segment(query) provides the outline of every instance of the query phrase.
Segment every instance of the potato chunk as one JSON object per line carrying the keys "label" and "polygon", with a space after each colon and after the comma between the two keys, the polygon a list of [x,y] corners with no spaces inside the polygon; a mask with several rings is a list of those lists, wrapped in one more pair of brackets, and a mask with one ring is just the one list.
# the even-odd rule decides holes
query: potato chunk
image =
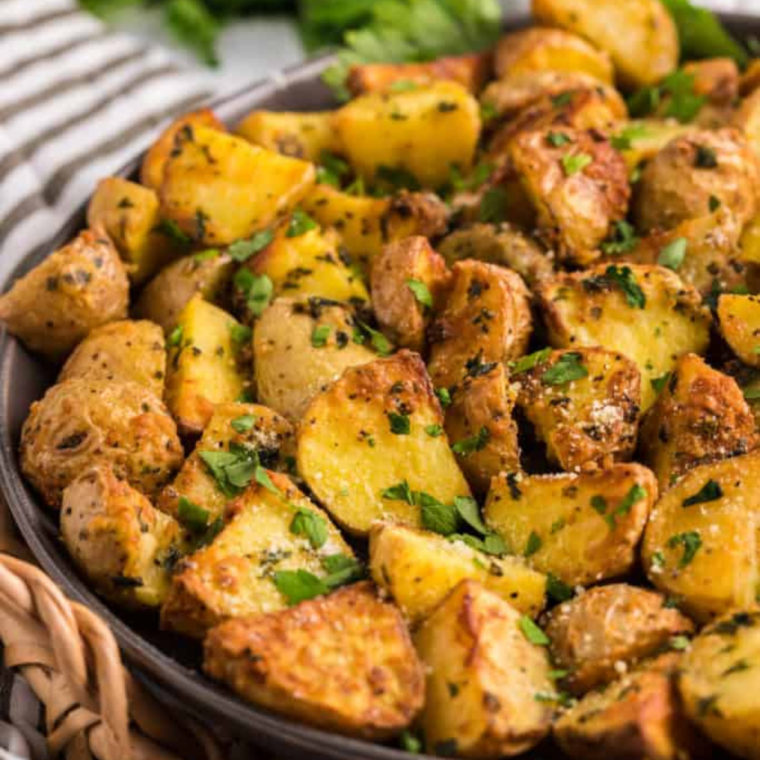
{"label": "potato chunk", "polygon": [[645,533],[642,551],[642,562],[652,583],[665,592],[678,598],[680,607],[698,621],[706,621],[734,607],[748,606],[754,602],[758,578],[758,551],[755,525],[757,508],[749,494],[754,494],[760,485],[760,453],[754,452],[746,455],[698,467],[687,473],[663,495],[653,510]]}
{"label": "potato chunk", "polygon": [[549,705],[536,699],[536,694],[552,693],[548,658],[543,648],[529,641],[522,627],[523,622],[518,612],[500,597],[474,581],[463,581],[452,591],[415,634],[414,639],[419,654],[428,671],[426,702],[420,723],[424,733],[427,753],[472,758],[498,758],[522,753],[538,743],[549,731],[552,710]]}
{"label": "potato chunk", "polygon": [[674,139],[695,130],[695,126],[691,124],[683,124],[674,119],[647,118],[632,120],[618,125],[614,131],[613,142],[621,152],[630,171],[654,158],[662,149]]}
{"label": "potato chunk", "polygon": [[702,756],[704,741],[694,730],[687,721],[679,700],[675,683],[680,655],[670,652],[624,676],[601,691],[592,691],[566,712],[554,725],[553,736],[565,754],[578,760],[640,760],[644,758],[671,760]]}
{"label": "potato chunk", "polygon": [[168,593],[171,567],[180,550],[180,529],[175,519],[154,509],[146,497],[116,476],[110,464],[101,463],[86,470],[65,489],[61,510],[61,532],[64,543],[75,562],[100,594],[120,605],[129,608],[152,608],[160,605]]}
{"label": "potato chunk", "polygon": [[543,575],[531,569],[519,558],[507,556],[501,558],[484,554],[470,547],[462,541],[452,542],[434,533],[387,523],[376,523],[370,531],[370,571],[376,584],[391,596],[413,626],[426,618],[460,582],[469,579],[479,581],[483,586],[507,601],[519,612],[535,617],[543,607],[546,581]]}
{"label": "potato chunk", "polygon": [[646,411],[655,400],[656,394],[651,382],[672,370],[679,355],[689,352],[703,353],[708,346],[711,317],[697,292],[683,283],[676,273],[662,267],[638,265],[625,266],[599,265],[585,272],[560,275],[556,279],[539,284],[536,293],[547,324],[550,341],[556,347],[600,346],[624,354],[638,365],[642,378],[641,388],[642,410]]}
{"label": "potato chunk", "polygon": [[77,378],[101,381],[123,382],[128,381],[139,383],[155,394],[159,398],[163,398],[166,369],[166,357],[163,331],[159,326],[146,320],[136,321],[125,320],[110,323],[94,329],[77,347],[68,358],[58,378],[59,382]]}
{"label": "potato chunk", "polygon": [[721,332],[724,338],[736,355],[744,364],[755,367],[760,367],[760,300],[757,296],[724,294],[720,296],[717,311]]}
{"label": "potato chunk", "polygon": [[521,355],[527,346],[532,327],[528,290],[519,275],[501,267],[476,261],[462,261],[452,266],[452,282],[444,307],[431,327],[429,338],[431,345],[429,367],[430,375],[436,387],[450,387],[462,382],[466,376],[477,376],[489,363],[510,361]]}
{"label": "potato chunk", "polygon": [[425,237],[414,236],[387,245],[373,261],[371,279],[373,309],[380,326],[395,344],[422,353],[425,343],[425,333],[430,321],[432,310],[442,303],[449,280],[449,274],[443,258],[434,251]]}
{"label": "potato chunk", "polygon": [[183,455],[175,424],[161,401],[152,392],[137,383],[71,379],[49,388],[42,400],[34,402],[21,430],[21,470],[50,506],[58,507],[65,488],[88,467],[101,463],[112,464],[116,476],[150,497],[157,493],[170,479],[181,464]]}
{"label": "potato chunk", "polygon": [[313,164],[277,154],[233,136],[203,127],[185,127],[178,134],[174,148],[166,164],[159,194],[163,215],[177,223],[182,230],[196,242],[208,246],[224,245],[248,237],[286,215],[302,200],[314,184],[315,170]]}
{"label": "potato chunk", "polygon": [[11,289],[0,297],[0,319],[11,334],[17,337],[31,350],[42,354],[51,360],[60,361],[93,329],[114,320],[127,318],[129,284],[124,266],[109,239],[97,231],[85,230],[69,243],[46,258],[29,272],[15,281]]}
{"label": "potato chunk", "polygon": [[232,497],[221,488],[203,458],[209,452],[229,452],[231,448],[241,447],[255,451],[261,463],[270,469],[285,469],[286,459],[294,453],[294,432],[292,426],[281,416],[261,405],[240,403],[225,403],[216,406],[212,416],[194,450],[186,460],[174,481],[163,489],[156,503],[157,508],[171,515],[178,517],[180,501],[183,497],[207,511],[211,522],[222,516]]}
{"label": "potato chunk", "polygon": [[214,629],[207,637],[204,648],[204,669],[209,676],[226,682],[246,700],[312,725],[344,734],[370,739],[384,739],[397,734],[409,725],[422,707],[424,695],[424,675],[403,620],[395,607],[379,599],[369,583],[362,583],[338,591],[326,597],[304,602],[289,610],[230,621]]}
{"label": "potato chunk", "polygon": [[760,686],[757,681],[760,670],[760,611],[754,608],[728,614],[702,631],[682,659],[679,687],[687,714],[709,738],[739,757],[757,760],[760,756]]}
{"label": "potato chunk", "polygon": [[255,381],[257,396],[260,402],[292,421],[301,419],[311,399],[339,377],[346,368],[371,362],[378,356],[366,346],[355,342],[363,336],[352,313],[347,307],[337,303],[315,299],[304,302],[279,297],[266,309],[255,326],[253,342]]}
{"label": "potato chunk", "polygon": [[592,588],[573,599],[556,606],[545,616],[544,629],[551,641],[550,652],[556,667],[569,671],[561,684],[576,694],[582,694],[619,677],[619,662],[629,665],[658,652],[673,636],[692,633],[694,624],[676,609],[665,607],[665,597],[655,592],[621,583]]}
{"label": "potato chunk", "polygon": [[347,369],[338,381],[314,398],[305,413],[298,430],[297,451],[298,470],[315,496],[346,530],[365,536],[374,521],[388,518],[414,526],[420,524],[420,508],[410,494],[423,492],[444,503],[449,503],[457,496],[470,495],[470,490],[456,462],[445,434],[438,434],[443,422],[443,415],[422,361],[416,354],[403,350],[394,356]]}
{"label": "potato chunk", "polygon": [[733,378],[709,367],[702,359],[694,354],[687,354],[680,357],[672,373],[663,379],[664,387],[643,423],[641,433],[643,460],[656,474],[661,491],[666,490],[686,472],[700,465],[746,453],[757,445],[754,417],[741,390]]}
{"label": "potato chunk", "polygon": [[619,464],[597,473],[538,476],[502,475],[493,480],[485,508],[486,521],[504,540],[512,553],[525,556],[533,567],[541,572],[552,574],[570,586],[587,585],[624,574],[634,566],[637,545],[641,537],[650,511],[657,498],[657,486],[652,472],[637,464]]}
{"label": "potato chunk", "polygon": [[[253,482],[229,506],[221,530],[210,543],[180,561],[172,578],[171,590],[161,610],[161,626],[200,639],[209,628],[227,619],[284,609],[291,598],[279,589],[284,588],[282,572],[305,571],[322,579],[327,573],[323,563],[325,557],[338,554],[353,558],[353,553],[324,512],[317,507],[284,475],[266,470],[271,489],[259,482]],[[296,527],[295,516],[305,514],[320,525],[324,541],[317,547]]]}
{"label": "potato chunk", "polygon": [[630,459],[636,444],[641,393],[639,369],[625,356],[599,348],[580,348],[551,352],[532,369],[514,374],[514,382],[518,385],[517,404],[534,427],[537,438],[545,443],[549,460],[567,471],[604,469],[615,462]]}
{"label": "potato chunk", "polygon": [[679,55],[679,44],[676,26],[666,8],[657,0],[532,0],[532,13],[540,23],[561,27],[588,39],[595,45],[610,54],[620,81],[629,87],[637,87],[655,84],[677,67]]}
{"label": "potato chunk", "polygon": [[401,170],[408,172],[424,187],[439,188],[449,179],[451,165],[456,165],[465,173],[471,167],[481,125],[477,101],[460,84],[443,81],[406,91],[386,94],[376,93],[360,96],[336,112],[334,123],[347,157],[358,174],[368,181],[382,180],[384,171]]}

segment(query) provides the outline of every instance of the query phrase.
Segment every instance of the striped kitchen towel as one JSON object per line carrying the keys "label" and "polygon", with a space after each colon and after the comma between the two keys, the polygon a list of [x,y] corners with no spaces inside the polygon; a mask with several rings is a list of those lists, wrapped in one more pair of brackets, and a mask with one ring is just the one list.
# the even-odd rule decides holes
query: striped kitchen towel
{"label": "striped kitchen towel", "polygon": [[159,123],[196,105],[209,95],[204,76],[181,65],[165,50],[153,47],[131,36],[109,32],[102,23],[79,9],[75,0],[0,0],[0,215],[0,279],[4,278],[25,253],[43,248],[76,206],[85,200],[99,178],[114,172],[153,138]]}

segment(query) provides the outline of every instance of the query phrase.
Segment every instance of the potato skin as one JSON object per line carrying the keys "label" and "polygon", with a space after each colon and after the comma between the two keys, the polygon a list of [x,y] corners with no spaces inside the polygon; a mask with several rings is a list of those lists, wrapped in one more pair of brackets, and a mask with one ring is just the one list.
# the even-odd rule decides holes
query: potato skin
{"label": "potato skin", "polygon": [[648,516],[657,498],[657,485],[652,473],[643,466],[634,463],[614,465],[603,471],[591,473],[534,476],[506,473],[493,479],[485,507],[485,520],[504,540],[512,553],[526,556],[531,566],[541,572],[551,573],[570,586],[587,585],[623,575],[633,567],[636,559],[636,548],[644,530]]}
{"label": "potato skin", "polygon": [[460,582],[469,579],[477,581],[506,601],[519,612],[535,617],[544,606],[546,580],[543,575],[529,568],[522,559],[508,556],[500,558],[486,555],[468,546],[462,541],[452,542],[439,535],[397,524],[378,522],[372,526],[369,536],[370,572],[375,583],[394,600],[411,624],[416,625],[426,618]]}
{"label": "potato skin", "polygon": [[64,489],[87,467],[100,463],[111,463],[116,477],[126,480],[139,491],[150,497],[157,493],[181,465],[183,454],[175,424],[162,402],[151,392],[137,383],[73,379],[51,387],[42,400],[33,403],[21,433],[21,469],[49,505],[57,508],[60,504]]}
{"label": "potato skin", "polygon": [[[537,437],[545,442],[548,459],[566,471],[592,471],[605,468],[617,461],[625,461],[631,458],[636,445],[641,395],[640,372],[634,363],[623,355],[592,347],[554,351],[546,360],[527,372],[516,374],[513,379],[518,388],[517,404],[534,427]],[[578,357],[577,362],[587,370],[587,376],[562,384],[547,384],[542,379],[545,373],[569,355]]]}
{"label": "potato skin", "polygon": [[669,379],[654,405],[649,411],[641,429],[642,459],[656,474],[661,491],[665,491],[687,471],[704,464],[746,453],[756,447],[758,440],[755,431],[754,417],[741,390],[734,379],[710,367],[696,354],[684,354],[678,361]]}
{"label": "potato skin", "polygon": [[[442,303],[449,280],[449,273],[442,257],[434,251],[425,237],[414,236],[386,245],[372,263],[371,283],[372,307],[381,329],[397,345],[422,353],[425,343],[425,331],[430,322],[432,310]],[[409,280],[423,282],[432,297],[432,307],[421,303],[409,286]]]}
{"label": "potato skin", "polygon": [[516,358],[524,353],[531,333],[532,321],[527,287],[517,273],[495,265],[469,260],[453,264],[450,289],[443,308],[429,330],[430,353],[429,372],[435,386],[448,388],[462,382],[469,372],[468,361],[481,365],[493,362],[505,362]]}
{"label": "potato skin", "polygon": [[548,658],[544,649],[528,641],[519,626],[520,614],[501,598],[474,581],[463,581],[445,599],[414,635],[415,644],[428,673],[426,703],[420,722],[425,736],[427,753],[437,754],[456,743],[456,755],[465,758],[496,758],[520,754],[538,743],[549,731],[552,710],[550,706],[535,699],[536,693],[552,693]]}
{"label": "potato skin", "polygon": [[591,588],[580,595],[553,608],[542,621],[544,630],[551,640],[550,651],[552,659],[558,668],[568,670],[569,674],[562,680],[562,685],[575,694],[582,694],[619,677],[618,662],[630,665],[655,653],[667,644],[671,636],[691,633],[694,629],[693,623],[676,609],[664,607],[665,597],[655,592],[622,583]]}
{"label": "potato skin", "polygon": [[59,375],[58,383],[75,378],[102,381],[122,382],[126,381],[139,383],[152,392],[159,398],[163,398],[166,369],[166,356],[163,332],[159,326],[147,320],[124,320],[106,324],[93,330],[77,347],[68,358]]}
{"label": "potato skin", "polygon": [[756,350],[760,343],[760,297],[748,295],[722,294],[719,299],[717,313],[721,332],[724,338],[738,358],[746,365],[754,367],[760,367],[760,354]]}
{"label": "potato skin", "polygon": [[111,242],[101,231],[84,230],[72,241],[49,256],[27,274],[16,280],[11,289],[0,297],[0,321],[4,322],[9,332],[31,349],[56,362],[61,360],[93,329],[110,321],[127,318],[129,284],[124,266]]}
{"label": "potato skin", "polygon": [[116,476],[109,464],[101,463],[86,470],[65,489],[61,509],[61,532],[64,543],[75,562],[99,593],[121,606],[129,608],[155,608],[161,604],[169,589],[171,562],[181,551],[181,538],[179,526],[174,519],[154,509],[146,497]]}

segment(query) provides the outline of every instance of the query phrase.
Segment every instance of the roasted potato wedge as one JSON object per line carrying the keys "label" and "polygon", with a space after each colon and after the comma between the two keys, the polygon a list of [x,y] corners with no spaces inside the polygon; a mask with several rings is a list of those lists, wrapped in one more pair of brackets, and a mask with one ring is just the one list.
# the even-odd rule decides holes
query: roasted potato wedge
{"label": "roasted potato wedge", "polygon": [[68,358],[59,375],[58,382],[74,379],[119,382],[129,381],[138,383],[154,393],[157,398],[163,398],[166,370],[166,352],[163,332],[159,326],[147,320],[124,320],[106,324],[93,330],[77,347]]}
{"label": "roasted potato wedge", "polygon": [[102,463],[85,470],[64,490],[61,511],[61,533],[64,543],[76,564],[99,593],[121,606],[129,608],[154,608],[160,606],[169,591],[171,569],[181,550],[181,537],[178,523],[171,517],[155,509],[145,496],[117,477],[109,464]]}
{"label": "roasted potato wedge", "polygon": [[756,296],[746,295],[724,294],[719,297],[717,312],[721,333],[733,352],[744,364],[754,367],[760,367],[760,299]]}
{"label": "roasted potato wedge", "polygon": [[265,310],[255,326],[253,341],[255,383],[258,400],[293,422],[301,419],[311,399],[340,376],[345,369],[374,361],[378,356],[364,342],[364,335],[350,309],[338,303],[314,299],[304,302],[279,297]]}
{"label": "roasted potato wedge", "polygon": [[451,164],[466,172],[471,167],[481,125],[477,101],[461,85],[454,82],[442,81],[402,92],[366,94],[356,98],[336,113],[334,125],[347,157],[357,173],[368,182],[386,181],[388,171],[404,171],[423,187],[435,189],[445,184],[449,177]]}
{"label": "roasted potato wedge", "polygon": [[635,563],[637,546],[657,495],[657,482],[649,470],[637,464],[617,464],[602,472],[540,476],[528,476],[510,473],[494,478],[485,507],[485,521],[504,539],[511,553],[526,556],[530,565],[541,572],[552,574],[569,586],[588,585],[625,574]]}
{"label": "roasted potato wedge", "polygon": [[239,367],[237,355],[242,345],[235,328],[242,328],[229,313],[206,301],[197,293],[180,313],[177,326],[168,339],[169,349],[166,396],[168,405],[182,433],[191,436],[200,435],[213,414],[215,405],[239,400],[245,388],[245,381]]}
{"label": "roasted potato wedge", "polygon": [[686,472],[700,465],[747,453],[757,445],[754,417],[741,390],[734,379],[708,366],[700,357],[690,353],[680,357],[672,373],[663,380],[664,385],[655,404],[649,411],[641,428],[642,461],[651,467],[657,477],[661,492],[665,491]]}
{"label": "roasted potato wedge", "polygon": [[754,602],[758,580],[758,554],[756,530],[757,505],[745,495],[754,493],[760,479],[760,452],[753,453],[698,467],[688,472],[663,495],[652,511],[645,534],[642,550],[642,563],[652,583],[663,591],[677,598],[681,609],[698,621],[707,621],[735,607],[746,607]]}
{"label": "roasted potato wedge", "polygon": [[162,214],[176,223],[195,243],[207,246],[225,245],[250,236],[288,214],[308,193],[315,181],[315,169],[311,163],[283,156],[247,142],[241,138],[203,127],[182,127],[165,167],[159,195]]}
{"label": "roasted potato wedge", "polygon": [[17,337],[32,350],[54,361],[60,361],[93,329],[114,320],[127,318],[129,284],[124,266],[110,240],[98,231],[84,230],[74,240],[49,256],[25,275],[16,280],[10,290],[0,297],[0,319],[11,334]]}
{"label": "roasted potato wedge", "polygon": [[372,305],[379,325],[395,344],[421,353],[425,346],[425,336],[433,311],[444,299],[449,280],[449,273],[442,257],[434,251],[425,237],[413,236],[385,246],[382,252],[373,260],[371,274]]}
{"label": "roasted potato wedge", "polygon": [[552,608],[543,621],[544,630],[551,640],[550,651],[553,663],[568,674],[562,679],[562,685],[575,694],[582,694],[618,678],[623,664],[627,667],[657,652],[668,645],[672,637],[693,633],[694,624],[676,609],[666,606],[666,598],[655,592],[622,583],[591,588],[577,597]]}
{"label": "roasted potato wedge", "polygon": [[680,664],[679,688],[687,715],[709,738],[739,757],[755,760],[760,757],[760,692],[757,679],[760,668],[760,611],[755,608],[730,613],[703,630],[693,642]]}
{"label": "roasted potato wedge", "polygon": [[600,348],[577,348],[550,352],[531,369],[513,374],[513,381],[518,385],[517,404],[533,427],[536,437],[545,443],[548,459],[565,471],[605,469],[615,462],[630,460],[636,445],[641,395],[641,381],[639,369],[628,357]]}
{"label": "roasted potato wedge", "polygon": [[244,403],[226,403],[215,406],[213,414],[194,450],[186,460],[174,481],[163,489],[155,505],[164,512],[177,517],[180,510],[179,502],[183,497],[207,511],[211,522],[222,516],[232,497],[220,487],[212,472],[203,459],[207,452],[229,452],[230,448],[241,447],[255,451],[261,464],[272,469],[287,469],[288,459],[294,455],[294,432],[292,426],[281,416],[264,406]]}
{"label": "roasted potato wedge", "polygon": [[[322,578],[327,574],[323,561],[325,557],[338,554],[353,558],[353,553],[324,512],[317,507],[283,474],[267,471],[268,485],[254,481],[228,507],[221,530],[208,545],[185,557],[177,564],[170,591],[161,611],[161,624],[164,629],[177,631],[201,639],[207,630],[225,620],[255,613],[265,613],[285,609],[289,601],[280,572],[305,571]],[[323,543],[316,547],[296,526],[295,517],[305,513],[321,526]]]}
{"label": "roasted potato wedge", "polygon": [[341,526],[352,533],[366,535],[374,521],[387,518],[414,526],[420,524],[420,508],[410,496],[420,491],[444,503],[451,503],[456,496],[468,496],[470,490],[456,462],[445,433],[438,434],[443,423],[443,414],[419,355],[403,350],[393,356],[346,369],[339,379],[312,400],[300,423],[297,439],[297,469],[313,493]]}
{"label": "roasted potato wedge", "polygon": [[87,468],[99,464],[111,464],[116,476],[150,497],[158,493],[180,467],[184,455],[175,424],[161,400],[139,383],[71,379],[49,388],[42,400],[34,402],[21,430],[21,470],[50,506],[59,508],[64,489]]}
{"label": "roasted potato wedge", "polygon": [[531,6],[534,17],[541,23],[561,27],[588,39],[599,48],[609,53],[620,81],[629,88],[656,84],[677,67],[679,56],[679,44],[676,26],[666,8],[657,0],[532,0]]}
{"label": "roasted potato wedge", "polygon": [[669,652],[621,678],[600,691],[592,691],[560,717],[553,727],[553,735],[563,752],[578,760],[606,760],[611,757],[622,760],[639,760],[646,758],[661,760],[679,760],[707,756],[704,751],[704,740],[687,721],[679,700],[675,682],[679,663],[679,654]]}
{"label": "roasted potato wedge", "polygon": [[424,674],[403,620],[395,607],[379,598],[370,584],[362,583],[338,590],[329,596],[304,602],[289,610],[230,621],[217,627],[207,635],[204,647],[204,670],[212,677],[226,682],[246,700],[318,727],[367,739],[383,739],[398,734],[410,724],[422,707],[424,696]]}
{"label": "roasted potato wedge", "polygon": [[639,265],[624,266],[598,265],[586,271],[562,275],[538,285],[535,292],[546,323],[551,344],[556,347],[600,346],[626,355],[637,364],[642,376],[641,389],[642,411],[647,411],[657,396],[651,383],[673,369],[678,356],[687,352],[702,353],[708,347],[711,317],[696,290],[684,284],[677,274],[663,267]]}
{"label": "roasted potato wedge", "polygon": [[474,581],[468,580],[460,583],[426,620],[414,636],[415,645],[428,674],[425,707],[420,720],[427,751],[432,754],[451,755],[467,758],[498,758],[522,753],[538,743],[549,731],[552,711],[549,705],[536,699],[536,695],[552,693],[547,653],[542,647],[527,639],[520,614],[501,597]]}
{"label": "roasted potato wedge", "polygon": [[528,343],[532,325],[528,290],[519,275],[505,268],[477,261],[462,261],[453,265],[450,289],[443,307],[429,330],[430,353],[429,372],[435,387],[450,387],[460,383],[468,376],[477,376],[489,363],[510,361],[523,354]]}

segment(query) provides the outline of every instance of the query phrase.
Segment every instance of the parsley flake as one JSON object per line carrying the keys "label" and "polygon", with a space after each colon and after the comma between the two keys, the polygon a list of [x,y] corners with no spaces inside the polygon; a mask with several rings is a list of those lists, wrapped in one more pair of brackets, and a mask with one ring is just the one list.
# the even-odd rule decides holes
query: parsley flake
{"label": "parsley flake", "polygon": [[433,304],[432,296],[426,284],[421,280],[409,278],[406,282],[407,286],[411,291],[418,302],[425,307],[432,308]]}
{"label": "parsley flake", "polygon": [[564,172],[567,177],[572,176],[580,172],[592,163],[593,159],[590,155],[582,153],[577,154],[568,154],[562,157],[561,161]]}
{"label": "parsley flake", "polygon": [[666,545],[670,548],[683,547],[683,554],[678,563],[678,568],[683,569],[691,563],[702,545],[701,534],[697,531],[688,531],[670,537]]}
{"label": "parsley flake", "polygon": [[274,234],[271,229],[266,229],[254,234],[251,238],[236,241],[228,247],[227,253],[234,261],[242,263],[249,259],[251,256],[267,247],[274,240]]}
{"label": "parsley flake", "polygon": [[527,615],[523,615],[519,620],[519,627],[526,639],[532,644],[540,646],[548,646],[550,642],[549,638],[539,626]]}
{"label": "parsley flake", "polygon": [[698,492],[687,498],[682,501],[682,506],[687,507],[702,503],[705,503],[718,500],[724,495],[720,484],[713,479],[709,479]]}
{"label": "parsley flake", "polygon": [[331,330],[330,325],[324,324],[315,326],[311,335],[311,345],[316,348],[326,347]]}
{"label": "parsley flake", "polygon": [[561,355],[558,360],[541,375],[541,382],[548,385],[562,385],[581,378],[588,376],[588,369],[581,363],[582,355],[577,352],[566,352]]}

